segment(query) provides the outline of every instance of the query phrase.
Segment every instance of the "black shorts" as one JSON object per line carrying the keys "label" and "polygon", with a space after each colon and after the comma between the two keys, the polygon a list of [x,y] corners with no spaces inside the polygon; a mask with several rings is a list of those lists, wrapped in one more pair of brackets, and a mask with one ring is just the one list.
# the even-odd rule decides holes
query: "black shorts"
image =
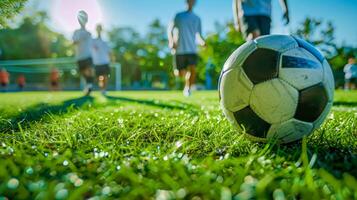
{"label": "black shorts", "polygon": [[352,78],[344,80],[347,82],[345,83],[353,83],[357,84],[357,78]]}
{"label": "black shorts", "polygon": [[93,67],[93,63],[92,58],[89,58],[85,59],[77,61],[78,66],[79,70],[81,73],[86,70]]}
{"label": "black shorts", "polygon": [[108,76],[110,73],[110,69],[109,64],[104,64],[106,65],[96,65],[95,68],[97,77],[98,76]]}
{"label": "black shorts", "polygon": [[1,82],[1,86],[4,87],[8,86],[7,85],[7,83],[3,82]]}
{"label": "black shorts", "polygon": [[251,33],[258,30],[259,31],[261,35],[268,35],[270,34],[271,24],[271,18],[267,16],[262,16],[259,15],[255,16],[243,16],[243,27],[241,27],[243,32],[246,37]]}
{"label": "black shorts", "polygon": [[179,70],[183,70],[188,68],[190,66],[196,66],[198,62],[198,55],[196,54],[184,54],[182,55],[176,55],[174,61],[174,63],[175,69]]}

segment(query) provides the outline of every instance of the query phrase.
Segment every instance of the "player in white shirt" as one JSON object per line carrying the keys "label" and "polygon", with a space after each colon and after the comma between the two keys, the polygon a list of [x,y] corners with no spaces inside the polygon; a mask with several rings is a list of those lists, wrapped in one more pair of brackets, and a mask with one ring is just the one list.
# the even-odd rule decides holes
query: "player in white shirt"
{"label": "player in white shirt", "polygon": [[102,31],[103,29],[101,25],[97,25],[96,29],[97,33],[97,38],[93,40],[92,56],[96,71],[96,75],[98,79],[98,83],[100,88],[103,95],[106,95],[106,91],[108,80],[110,73],[110,58],[111,50],[107,43],[102,39]]}
{"label": "player in white shirt", "polygon": [[193,8],[196,2],[195,0],[186,0],[187,4],[187,10],[183,12],[177,13],[173,21],[170,25],[168,29],[168,33],[169,45],[174,55],[175,77],[186,77],[186,82],[185,87],[183,92],[185,96],[191,96],[191,87],[195,84],[196,72],[196,67],[198,60],[198,53],[196,40],[198,37],[198,42],[203,46],[205,46],[205,42],[202,36],[202,32],[201,19],[193,12]]}
{"label": "player in white shirt", "polygon": [[88,16],[86,12],[81,10],[78,14],[78,21],[81,27],[81,28],[75,31],[73,36],[73,40],[76,48],[76,58],[80,74],[85,78],[86,84],[85,91],[86,95],[90,95],[90,94],[92,90],[94,78],[94,73],[92,57],[91,53],[92,45],[92,38],[91,33],[89,33],[86,29],[86,25],[88,21]]}

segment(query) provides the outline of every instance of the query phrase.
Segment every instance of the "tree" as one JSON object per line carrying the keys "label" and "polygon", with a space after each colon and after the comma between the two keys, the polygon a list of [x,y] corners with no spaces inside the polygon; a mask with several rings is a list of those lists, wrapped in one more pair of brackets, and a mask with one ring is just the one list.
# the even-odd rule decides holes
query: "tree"
{"label": "tree", "polygon": [[46,12],[37,12],[32,15],[27,17],[24,17],[20,23],[19,27],[14,29],[3,29],[0,33],[0,49],[2,49],[2,58],[7,60],[22,59],[51,58],[58,57],[67,57],[73,55],[73,49],[70,41],[69,41],[61,34],[52,31],[47,27],[46,22],[48,18]]}
{"label": "tree", "polygon": [[297,29],[294,33],[294,35],[296,35],[301,38],[302,38],[318,47],[327,57],[332,57],[337,53],[336,51],[338,47],[337,46],[335,42],[335,28],[331,21],[326,22],[326,23],[322,20],[311,18],[306,18]]}
{"label": "tree", "polygon": [[140,72],[150,72],[157,71],[166,72],[169,76],[173,77],[170,51],[167,44],[168,44],[166,32],[166,27],[162,25],[159,20],[154,20],[149,26],[148,32],[145,35],[141,35],[132,28],[128,27],[119,28],[115,28],[109,31],[109,37],[112,44],[114,53],[117,59],[122,64],[122,73],[125,74],[123,81],[124,85],[129,86],[131,85],[133,81],[140,81]]}
{"label": "tree", "polygon": [[10,18],[11,20],[13,16],[20,12],[24,5],[24,3],[28,0],[1,0],[0,3],[0,28],[3,28],[7,26],[7,23]]}

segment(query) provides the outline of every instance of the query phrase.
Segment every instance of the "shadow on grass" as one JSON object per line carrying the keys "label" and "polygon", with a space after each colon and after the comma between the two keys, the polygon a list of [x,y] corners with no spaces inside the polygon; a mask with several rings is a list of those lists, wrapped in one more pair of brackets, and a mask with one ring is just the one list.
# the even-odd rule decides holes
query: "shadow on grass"
{"label": "shadow on grass", "polygon": [[126,102],[137,103],[145,105],[157,107],[166,109],[179,110],[188,110],[195,113],[198,113],[198,111],[196,107],[192,105],[180,102],[176,102],[168,103],[157,100],[145,100],[135,99],[124,97],[106,96],[106,98],[110,101],[122,101]]}
{"label": "shadow on grass", "polygon": [[338,102],[334,102],[334,106],[338,106],[353,107],[357,107],[357,102],[352,102],[340,101],[336,101]]}
{"label": "shadow on grass", "polygon": [[63,102],[59,105],[51,105],[44,103],[40,103],[30,107],[23,111],[18,115],[13,117],[10,122],[2,123],[0,125],[0,132],[16,131],[19,130],[19,124],[23,127],[25,127],[29,125],[29,124],[33,122],[40,121],[44,115],[51,114],[55,115],[59,115],[67,112],[71,109],[77,109],[85,105],[86,104],[94,102],[94,98],[89,96],[86,96],[82,97],[68,100]]}
{"label": "shadow on grass", "polygon": [[[342,178],[345,172],[357,178],[357,155],[354,149],[350,147],[342,145],[330,144],[314,143],[317,141],[312,141],[307,143],[307,152],[309,160],[310,167],[319,169],[320,168],[324,169],[338,178]],[[276,152],[277,155],[283,157],[287,160],[292,161],[296,161],[296,165],[301,166],[303,165],[300,159],[302,152],[302,143],[300,142],[290,144],[286,145],[277,145],[273,147],[273,152]]]}

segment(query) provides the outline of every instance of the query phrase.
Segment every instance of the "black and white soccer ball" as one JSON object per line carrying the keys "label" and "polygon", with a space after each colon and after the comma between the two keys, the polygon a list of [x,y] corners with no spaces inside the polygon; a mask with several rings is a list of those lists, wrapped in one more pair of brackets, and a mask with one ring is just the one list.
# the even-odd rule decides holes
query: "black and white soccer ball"
{"label": "black and white soccer ball", "polygon": [[314,46],[303,40],[292,36],[284,35],[272,35],[261,37],[253,41],[247,42],[235,51],[226,62],[221,74],[219,87],[221,106],[225,115],[234,126],[240,130],[244,130],[250,138],[260,141],[266,141],[270,139],[275,139],[282,143],[289,143],[300,139],[312,133],[315,129],[319,128],[326,118],[331,109],[333,102],[335,84],[333,74],[331,68],[325,58]]}

